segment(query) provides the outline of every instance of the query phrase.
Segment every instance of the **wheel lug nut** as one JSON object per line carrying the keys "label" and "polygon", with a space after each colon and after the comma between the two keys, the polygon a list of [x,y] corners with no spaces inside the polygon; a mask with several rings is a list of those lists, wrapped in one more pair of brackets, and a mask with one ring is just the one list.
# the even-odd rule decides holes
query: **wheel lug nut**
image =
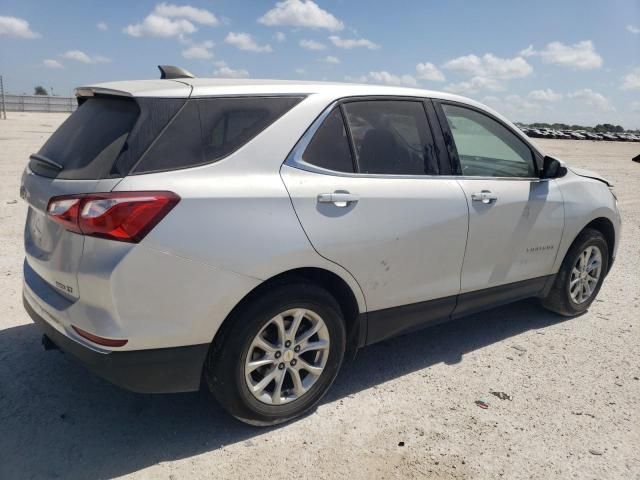
{"label": "wheel lug nut", "polygon": [[287,340],[285,343],[285,347],[288,348],[291,346],[291,341]]}
{"label": "wheel lug nut", "polygon": [[294,352],[296,352],[296,353],[300,351],[300,347],[299,345],[294,348]]}
{"label": "wheel lug nut", "polygon": [[281,357],[282,353],[281,355],[281,352],[277,351],[275,354],[275,358],[277,359]]}
{"label": "wheel lug nut", "polygon": [[284,363],[280,363],[278,366],[278,369],[281,370],[285,368],[285,367]]}
{"label": "wheel lug nut", "polygon": [[290,364],[292,365],[290,366],[295,366],[297,362],[296,358],[295,360],[294,358],[293,360],[291,360]]}

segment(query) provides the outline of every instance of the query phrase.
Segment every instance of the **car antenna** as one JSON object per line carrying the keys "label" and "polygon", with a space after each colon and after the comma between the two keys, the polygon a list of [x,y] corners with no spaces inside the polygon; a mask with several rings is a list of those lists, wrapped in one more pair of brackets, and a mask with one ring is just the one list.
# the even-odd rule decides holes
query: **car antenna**
{"label": "car antenna", "polygon": [[195,76],[186,70],[182,68],[176,66],[166,65],[158,65],[158,69],[160,70],[161,74],[161,79],[167,79],[190,78],[195,78]]}

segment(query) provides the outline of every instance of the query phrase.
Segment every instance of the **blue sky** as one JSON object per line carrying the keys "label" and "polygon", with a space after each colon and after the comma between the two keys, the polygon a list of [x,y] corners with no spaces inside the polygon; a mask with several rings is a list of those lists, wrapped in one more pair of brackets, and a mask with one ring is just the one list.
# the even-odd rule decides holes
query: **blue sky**
{"label": "blue sky", "polygon": [[122,79],[157,78],[156,64],[180,64],[198,76],[214,76],[349,81],[396,84],[456,92],[487,103],[516,121],[553,121],[588,124],[609,122],[640,129],[640,0],[574,1],[404,1],[308,0],[258,1],[240,0],[134,1],[68,1],[0,0],[0,71],[4,76],[7,91],[14,93],[31,92],[38,83],[60,95],[69,95],[76,85]]}

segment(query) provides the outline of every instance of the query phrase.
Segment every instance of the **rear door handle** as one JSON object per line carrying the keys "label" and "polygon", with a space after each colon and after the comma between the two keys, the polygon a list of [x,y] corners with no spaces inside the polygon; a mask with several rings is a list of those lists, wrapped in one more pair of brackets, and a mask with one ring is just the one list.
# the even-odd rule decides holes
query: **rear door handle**
{"label": "rear door handle", "polygon": [[347,207],[350,203],[354,203],[359,200],[359,196],[357,195],[346,192],[336,192],[332,193],[318,194],[317,201],[320,203],[332,203],[338,207]]}
{"label": "rear door handle", "polygon": [[497,196],[488,190],[483,190],[478,193],[472,193],[471,196],[472,201],[482,202],[484,204],[489,204],[493,202],[497,201]]}

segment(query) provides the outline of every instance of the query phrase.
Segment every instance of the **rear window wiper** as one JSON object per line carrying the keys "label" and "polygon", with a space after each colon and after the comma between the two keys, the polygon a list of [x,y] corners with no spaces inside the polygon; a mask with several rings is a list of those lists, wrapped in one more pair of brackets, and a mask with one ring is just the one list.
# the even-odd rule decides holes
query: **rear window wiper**
{"label": "rear window wiper", "polygon": [[49,158],[39,154],[31,154],[29,158],[34,161],[44,164],[46,167],[54,169],[61,172],[64,168],[64,166],[60,164]]}

